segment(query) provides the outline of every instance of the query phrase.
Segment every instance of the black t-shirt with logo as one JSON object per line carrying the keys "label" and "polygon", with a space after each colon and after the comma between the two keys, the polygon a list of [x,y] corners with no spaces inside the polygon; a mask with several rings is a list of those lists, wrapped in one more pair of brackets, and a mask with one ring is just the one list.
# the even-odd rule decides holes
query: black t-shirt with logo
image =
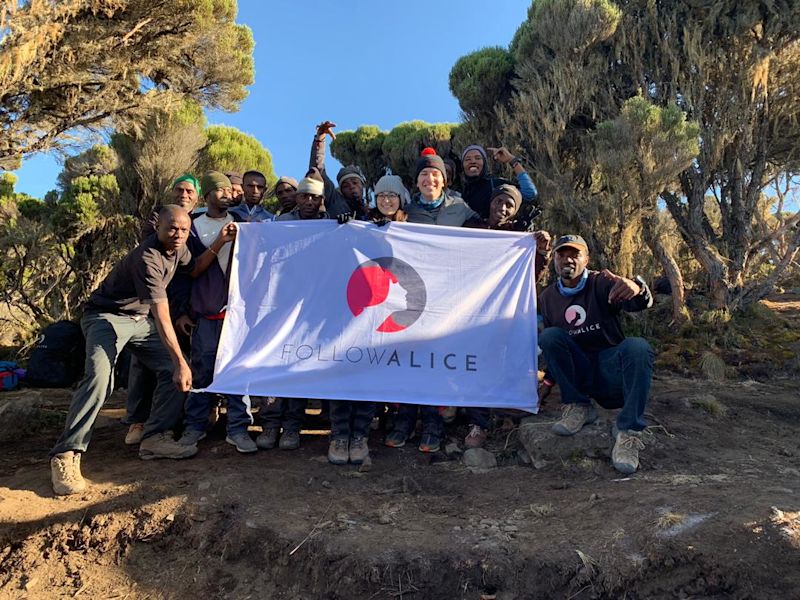
{"label": "black t-shirt with logo", "polygon": [[555,282],[540,293],[539,305],[544,327],[556,327],[566,330],[583,351],[589,353],[597,352],[618,345],[625,339],[619,316],[621,311],[635,312],[647,308],[651,303],[651,295],[647,288],[639,295],[626,302],[609,304],[608,296],[615,283],[609,279],[600,276],[598,272],[590,271],[584,287],[577,295],[567,297],[561,294]]}
{"label": "black t-shirt with logo", "polygon": [[191,253],[185,245],[169,255],[153,233],[122,259],[112,270],[102,283],[90,296],[86,304],[86,308],[119,314],[146,315],[152,304],[167,301],[166,288],[178,270],[192,272],[194,264]]}

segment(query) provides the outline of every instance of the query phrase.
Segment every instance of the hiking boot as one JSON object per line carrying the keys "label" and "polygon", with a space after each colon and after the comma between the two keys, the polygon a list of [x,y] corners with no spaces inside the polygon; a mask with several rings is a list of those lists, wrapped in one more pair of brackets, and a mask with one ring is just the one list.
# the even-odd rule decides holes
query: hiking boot
{"label": "hiking boot", "polygon": [[328,454],[328,459],[330,463],[338,465],[343,465],[348,463],[349,457],[349,439],[334,439],[330,442]]}
{"label": "hiking boot", "polygon": [[256,444],[259,449],[273,449],[276,445],[278,438],[279,428],[264,428],[261,434],[258,435],[256,439]]}
{"label": "hiking boot", "polygon": [[362,464],[369,456],[368,440],[364,437],[354,437],[350,440],[349,447],[349,459],[352,464]]}
{"label": "hiking boot", "polygon": [[246,431],[237,433],[227,434],[225,441],[228,443],[235,446],[236,450],[241,453],[250,453],[257,452],[258,448],[257,444],[249,435]]}
{"label": "hiking boot", "polygon": [[56,495],[68,495],[80,493],[86,489],[86,482],[81,474],[80,467],[81,453],[68,450],[67,452],[53,456],[50,461],[51,469],[51,479],[53,490]]}
{"label": "hiking boot", "polygon": [[172,437],[164,433],[159,433],[148,437],[142,440],[139,447],[139,458],[143,460],[150,460],[160,458],[180,459],[187,458],[194,456],[198,451],[196,444],[192,445],[182,444],[172,439]]}
{"label": "hiking boot", "polygon": [[597,414],[593,404],[589,403],[572,403],[563,405],[561,418],[553,425],[552,429],[553,433],[564,436],[573,435],[580,431],[581,428],[587,424],[593,423],[597,418]]}
{"label": "hiking boot", "polygon": [[300,446],[300,436],[299,432],[289,431],[284,431],[280,438],[279,445],[279,449],[284,450],[297,450]]}
{"label": "hiking boot", "polygon": [[639,468],[639,451],[644,450],[645,446],[641,438],[641,432],[631,431],[620,431],[616,433],[615,443],[612,452],[612,464],[617,471],[626,475],[634,473]]}
{"label": "hiking boot", "polygon": [[178,441],[179,444],[186,446],[192,446],[197,445],[198,442],[206,438],[206,432],[198,430],[186,429],[183,433],[181,437]]}
{"label": "hiking boot", "polygon": [[464,441],[465,448],[481,448],[485,443],[488,436],[487,430],[477,425],[471,425],[470,430]]}
{"label": "hiking boot", "polygon": [[392,448],[398,448],[403,447],[410,436],[404,431],[397,429],[395,429],[386,436],[385,441],[385,445]]}
{"label": "hiking boot", "polygon": [[433,433],[423,433],[420,440],[418,448],[421,452],[430,453],[438,452],[440,448],[440,436]]}
{"label": "hiking boot", "polygon": [[127,433],[123,442],[127,445],[137,445],[141,442],[143,435],[144,427],[144,423],[135,423],[130,425]]}

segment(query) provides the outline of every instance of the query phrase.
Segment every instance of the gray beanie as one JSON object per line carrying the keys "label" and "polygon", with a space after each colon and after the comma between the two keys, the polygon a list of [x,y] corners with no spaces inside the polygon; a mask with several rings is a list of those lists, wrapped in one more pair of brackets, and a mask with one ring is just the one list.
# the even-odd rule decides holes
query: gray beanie
{"label": "gray beanie", "polygon": [[352,165],[341,168],[337,175],[337,183],[341,186],[342,182],[350,178],[356,178],[362,182],[362,186],[366,184],[366,180],[361,170],[358,166]]}
{"label": "gray beanie", "polygon": [[376,196],[376,201],[378,193],[396,193],[400,198],[400,208],[404,207],[406,203],[410,201],[409,191],[403,185],[401,177],[393,175],[385,175],[379,179],[374,188],[374,192]]}
{"label": "gray beanie", "polygon": [[466,147],[463,151],[461,156],[461,160],[463,163],[464,158],[468,152],[474,150],[478,151],[481,155],[485,163],[488,162],[488,156],[483,146],[477,144],[473,144]]}

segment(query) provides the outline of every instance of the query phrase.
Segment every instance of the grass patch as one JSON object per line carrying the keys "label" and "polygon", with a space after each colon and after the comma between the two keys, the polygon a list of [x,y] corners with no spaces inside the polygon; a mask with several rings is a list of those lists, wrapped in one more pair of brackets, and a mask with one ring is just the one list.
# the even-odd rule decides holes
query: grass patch
{"label": "grass patch", "polygon": [[666,511],[655,521],[654,525],[657,529],[666,530],[681,524],[686,520],[686,515],[670,511]]}
{"label": "grass patch", "polygon": [[722,417],[726,415],[728,408],[713,395],[707,394],[691,398],[690,402],[693,406],[702,410],[715,417]]}
{"label": "grass patch", "polygon": [[725,380],[726,365],[722,358],[718,357],[714,352],[706,351],[702,353],[700,360],[700,370],[707,379],[717,382]]}

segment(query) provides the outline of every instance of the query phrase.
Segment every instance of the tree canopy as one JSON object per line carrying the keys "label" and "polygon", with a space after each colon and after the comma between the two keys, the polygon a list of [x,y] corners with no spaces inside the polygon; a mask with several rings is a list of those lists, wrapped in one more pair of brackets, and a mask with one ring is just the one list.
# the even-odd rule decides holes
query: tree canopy
{"label": "tree canopy", "polygon": [[237,0],[171,0],[157,3],[144,0],[65,0],[58,2],[3,2],[0,6],[0,127],[0,168],[14,169],[24,155],[56,147],[61,147],[83,133],[108,127],[112,120],[118,130],[137,129],[153,111],[168,109],[189,98],[206,107],[234,110],[247,94],[246,87],[254,81],[252,32],[246,26],[235,24]]}
{"label": "tree canopy", "polygon": [[[632,264],[630,241],[641,224],[632,225],[643,213],[630,214],[619,203],[619,193],[627,194],[645,184],[667,210],[684,245],[689,248],[705,278],[697,284],[709,287],[717,308],[743,306],[769,292],[797,252],[797,244],[784,242],[776,255],[777,240],[797,228],[800,212],[786,219],[764,220],[759,214],[777,181],[794,181],[798,166],[797,139],[800,127],[800,7],[793,1],[652,2],[648,0],[536,0],[507,49],[479,50],[456,62],[449,83],[466,116],[466,127],[476,139],[500,135],[505,143],[521,150],[541,191],[547,224],[557,231],[576,230],[586,232],[594,253],[604,265]],[[649,113],[646,104],[628,105],[628,117],[622,116],[628,101],[636,97],[667,112],[655,121],[658,131],[649,130],[632,150],[633,164],[644,166],[650,138],[666,135],[681,118],[700,127],[696,155],[689,160],[681,147],[662,166],[674,174],[642,171],[637,184],[621,192],[619,177],[611,186],[608,144],[604,165],[600,165],[599,145],[609,138],[625,138],[623,127],[633,127],[633,112]],[[508,94],[474,92],[483,81],[492,81],[492,90],[513,90]],[[711,226],[716,211],[718,227]]]}

